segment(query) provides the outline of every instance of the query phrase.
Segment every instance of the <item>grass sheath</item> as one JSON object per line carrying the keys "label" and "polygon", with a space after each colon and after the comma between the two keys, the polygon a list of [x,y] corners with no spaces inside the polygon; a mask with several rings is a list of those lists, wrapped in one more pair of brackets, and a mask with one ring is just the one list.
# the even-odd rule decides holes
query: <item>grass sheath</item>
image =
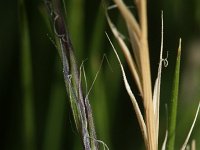
{"label": "grass sheath", "polygon": [[89,102],[88,97],[84,97],[82,90],[81,79],[74,54],[74,52],[73,48],[67,27],[64,19],[62,3],[61,0],[46,0],[46,5],[49,13],[52,26],[52,30],[54,31],[54,35],[62,61],[63,65],[63,73],[66,87],[67,91],[70,101],[71,107],[77,130],[81,137],[84,149],[85,150],[97,150],[98,148],[98,143],[96,139],[96,135],[92,114],[92,110]]}

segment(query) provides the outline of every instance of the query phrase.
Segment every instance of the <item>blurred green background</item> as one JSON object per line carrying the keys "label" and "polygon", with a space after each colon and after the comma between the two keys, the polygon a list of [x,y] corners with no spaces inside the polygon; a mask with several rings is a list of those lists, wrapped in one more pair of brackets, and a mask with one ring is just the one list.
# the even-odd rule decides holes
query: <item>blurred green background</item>
{"label": "blurred green background", "polygon": [[[0,2],[0,137],[0,150],[77,150],[81,149],[80,139],[76,131],[65,88],[63,79],[61,62],[55,46],[52,42],[49,27],[47,23],[48,16],[44,13],[44,2],[40,0],[9,0]],[[88,84],[90,86],[100,66],[104,53],[110,63],[104,62],[89,98],[92,106],[98,139],[104,141],[111,150],[119,150],[144,149],[144,146],[138,124],[129,99],[123,85],[120,69],[114,54],[104,32],[107,31],[115,45],[115,41],[108,27],[100,0],[65,0],[66,4],[68,17],[67,20],[77,60],[79,65],[86,59],[85,66]],[[171,94],[171,87],[175,60],[179,37],[182,37],[182,49],[181,78],[177,126],[176,148],[179,149],[185,138],[192,122],[200,96],[200,0],[166,0],[158,1],[148,0],[149,39],[152,71],[152,80],[154,81],[156,77],[159,58],[160,40],[161,10],[164,10],[164,58],[169,53],[168,59],[169,63],[168,67],[163,69],[161,96],[161,108],[160,143],[162,143],[166,127],[166,120],[165,103],[167,103]],[[116,8],[109,12],[113,21],[117,24],[119,28],[126,36],[124,23],[119,14]],[[200,116],[191,138],[196,139],[198,150],[200,147]],[[131,0],[126,0],[127,4],[134,13],[135,8]],[[138,99],[140,97],[131,78],[130,81]],[[124,59],[117,45],[116,46],[124,62]]]}

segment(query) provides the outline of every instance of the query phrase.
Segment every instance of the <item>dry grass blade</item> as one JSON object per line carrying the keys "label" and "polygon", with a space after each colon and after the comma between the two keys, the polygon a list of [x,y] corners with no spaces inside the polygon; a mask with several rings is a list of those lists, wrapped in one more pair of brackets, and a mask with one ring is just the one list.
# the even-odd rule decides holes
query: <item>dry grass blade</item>
{"label": "dry grass blade", "polygon": [[122,64],[116,50],[115,50],[114,46],[111,41],[108,35],[107,36],[107,32],[106,35],[114,51],[120,65],[120,66],[122,73],[125,86],[126,89],[130,97],[131,101],[133,105],[134,110],[135,110],[138,121],[143,135],[144,141],[146,146],[148,145],[147,134],[146,126],[141,112],[137,102],[134,95],[131,90],[130,86],[127,80],[125,72]]}
{"label": "dry grass blade", "polygon": [[181,150],[185,150],[186,147],[192,132],[197,119],[197,117],[199,113],[200,105],[200,101],[196,112],[195,117],[194,119],[191,127],[186,139],[181,149]]}
{"label": "dry grass blade", "polygon": [[132,33],[133,31],[138,39],[139,39],[139,38],[141,34],[141,32],[138,24],[136,20],[133,16],[129,9],[128,9],[122,0],[114,0],[115,4],[116,2],[117,7],[120,11],[127,24],[129,25],[132,30]]}
{"label": "dry grass blade", "polygon": [[135,1],[138,11],[140,24],[142,33],[141,32],[142,36],[143,36],[147,38],[148,33],[147,26],[147,14],[146,16],[147,12],[146,5],[146,0],[137,0]]}
{"label": "dry grass blade", "polygon": [[135,18],[131,13],[122,0],[114,0],[114,1],[121,13],[126,23],[129,33],[130,38],[131,36],[131,43],[134,50],[134,54],[137,59],[136,60],[138,67],[139,72],[140,70],[140,76],[142,83],[143,100],[145,112],[145,118],[147,133],[147,137],[148,143],[146,148],[149,150],[157,150],[158,147],[157,140],[156,126],[155,119],[153,103],[152,92],[151,81],[150,64],[149,55],[148,40],[147,19],[147,13],[146,0],[138,1],[136,1],[136,3],[138,10],[140,24],[139,25]]}
{"label": "dry grass blade", "polygon": [[155,116],[156,130],[156,137],[157,143],[158,145],[159,129],[159,115],[160,99],[160,94],[161,80],[162,64],[163,60],[162,56],[163,52],[163,11],[161,14],[161,41],[160,54],[160,58],[158,70],[157,79],[156,78],[153,94],[153,100],[154,112]]}
{"label": "dry grass blade", "polygon": [[151,150],[155,150],[158,149],[157,139],[156,129],[155,117],[153,107],[152,95],[151,80],[150,65],[149,54],[148,39],[147,20],[147,11],[146,0],[139,0],[141,1],[136,1],[136,5],[138,9],[138,11],[140,23],[141,34],[139,39],[140,45],[140,50],[139,48],[140,53],[141,71],[143,84],[142,84],[144,96],[143,95],[144,103],[145,113],[147,130],[148,140],[149,145],[148,145],[147,149]]}
{"label": "dry grass blade", "polygon": [[134,60],[135,58],[136,62],[140,75],[141,73],[141,69],[140,54],[140,49],[139,51],[141,44],[140,46],[140,41],[139,40],[136,36],[134,32],[132,32],[132,30],[128,24],[127,27],[130,40],[131,46],[132,46],[132,50],[134,55]]}
{"label": "dry grass blade", "polygon": [[[140,54],[140,50],[141,42],[140,44],[141,32],[140,27],[135,18],[131,13],[127,6],[126,6],[122,0],[114,0],[122,15],[126,23],[128,31],[131,41],[130,40],[131,44],[131,45],[133,49],[134,55],[134,59],[135,57],[136,63],[138,68],[141,69]],[[140,69],[139,71],[141,71]]]}
{"label": "dry grass blade", "polygon": [[133,78],[134,78],[138,88],[141,95],[143,95],[141,83],[141,79],[139,75],[138,69],[137,69],[134,61],[132,57],[128,48],[125,43],[121,37],[119,32],[115,26],[111,21],[108,15],[106,15],[107,17],[108,22],[113,34],[114,34],[115,37],[118,43],[119,44],[122,51],[125,57],[131,71]]}

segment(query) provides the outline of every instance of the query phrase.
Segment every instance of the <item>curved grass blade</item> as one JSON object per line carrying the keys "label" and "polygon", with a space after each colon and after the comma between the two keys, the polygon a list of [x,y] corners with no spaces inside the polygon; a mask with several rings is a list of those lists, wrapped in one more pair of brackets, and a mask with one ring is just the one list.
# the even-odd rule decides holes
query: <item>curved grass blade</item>
{"label": "curved grass blade", "polygon": [[130,69],[133,76],[133,78],[134,78],[139,90],[140,94],[143,95],[142,88],[142,83],[141,79],[139,75],[138,68],[137,68],[135,63],[128,48],[123,40],[120,36],[120,34],[116,27],[115,26],[111,21],[108,15],[109,14],[106,14],[108,23],[109,23],[110,28],[116,39],[121,48],[122,51],[125,57]]}
{"label": "curved grass blade", "polygon": [[119,57],[116,50],[115,50],[114,46],[111,41],[107,33],[106,34],[106,35],[114,51],[120,65],[121,70],[125,86],[126,90],[130,97],[131,101],[133,105],[134,110],[135,110],[138,121],[143,135],[144,141],[146,146],[148,145],[147,134],[146,124],[145,123],[140,109],[133,93],[131,90],[130,86],[127,80],[125,72],[123,66]]}
{"label": "curved grass blade", "polygon": [[181,149],[181,150],[185,150],[186,147],[192,132],[197,119],[197,117],[199,113],[200,105],[200,101],[196,112],[195,117],[189,132],[185,141]]}
{"label": "curved grass blade", "polygon": [[120,12],[124,19],[126,23],[131,42],[131,47],[132,45],[134,57],[136,61],[136,65],[137,65],[139,71],[141,72],[141,62],[140,58],[141,52],[140,50],[141,46],[140,40],[141,38],[141,34],[142,32],[140,27],[137,21],[136,20],[136,19],[132,14],[131,12],[122,0],[118,1],[120,0],[114,0],[115,3]]}

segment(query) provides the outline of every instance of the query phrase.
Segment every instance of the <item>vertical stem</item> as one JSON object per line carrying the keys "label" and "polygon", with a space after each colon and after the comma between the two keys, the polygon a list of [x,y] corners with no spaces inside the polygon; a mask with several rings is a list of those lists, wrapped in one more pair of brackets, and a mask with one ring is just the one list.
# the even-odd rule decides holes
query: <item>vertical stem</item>
{"label": "vertical stem", "polygon": [[146,0],[140,0],[142,1],[138,1],[138,6],[140,17],[141,35],[140,44],[141,48],[140,46],[141,55],[140,56],[142,72],[143,87],[144,101],[145,113],[147,130],[147,134],[149,143],[148,148],[150,150],[157,150],[157,147],[155,133],[155,118],[153,110],[152,93],[151,81],[150,62],[149,54],[148,39],[148,33],[147,14],[147,4]]}
{"label": "vertical stem", "polygon": [[21,79],[23,98],[23,115],[24,127],[23,125],[24,135],[23,139],[24,141],[24,149],[27,150],[35,150],[35,134],[34,117],[33,98],[33,94],[32,75],[31,56],[30,44],[29,33],[27,18],[24,1],[23,0],[19,0],[19,28],[20,34],[21,54]]}

